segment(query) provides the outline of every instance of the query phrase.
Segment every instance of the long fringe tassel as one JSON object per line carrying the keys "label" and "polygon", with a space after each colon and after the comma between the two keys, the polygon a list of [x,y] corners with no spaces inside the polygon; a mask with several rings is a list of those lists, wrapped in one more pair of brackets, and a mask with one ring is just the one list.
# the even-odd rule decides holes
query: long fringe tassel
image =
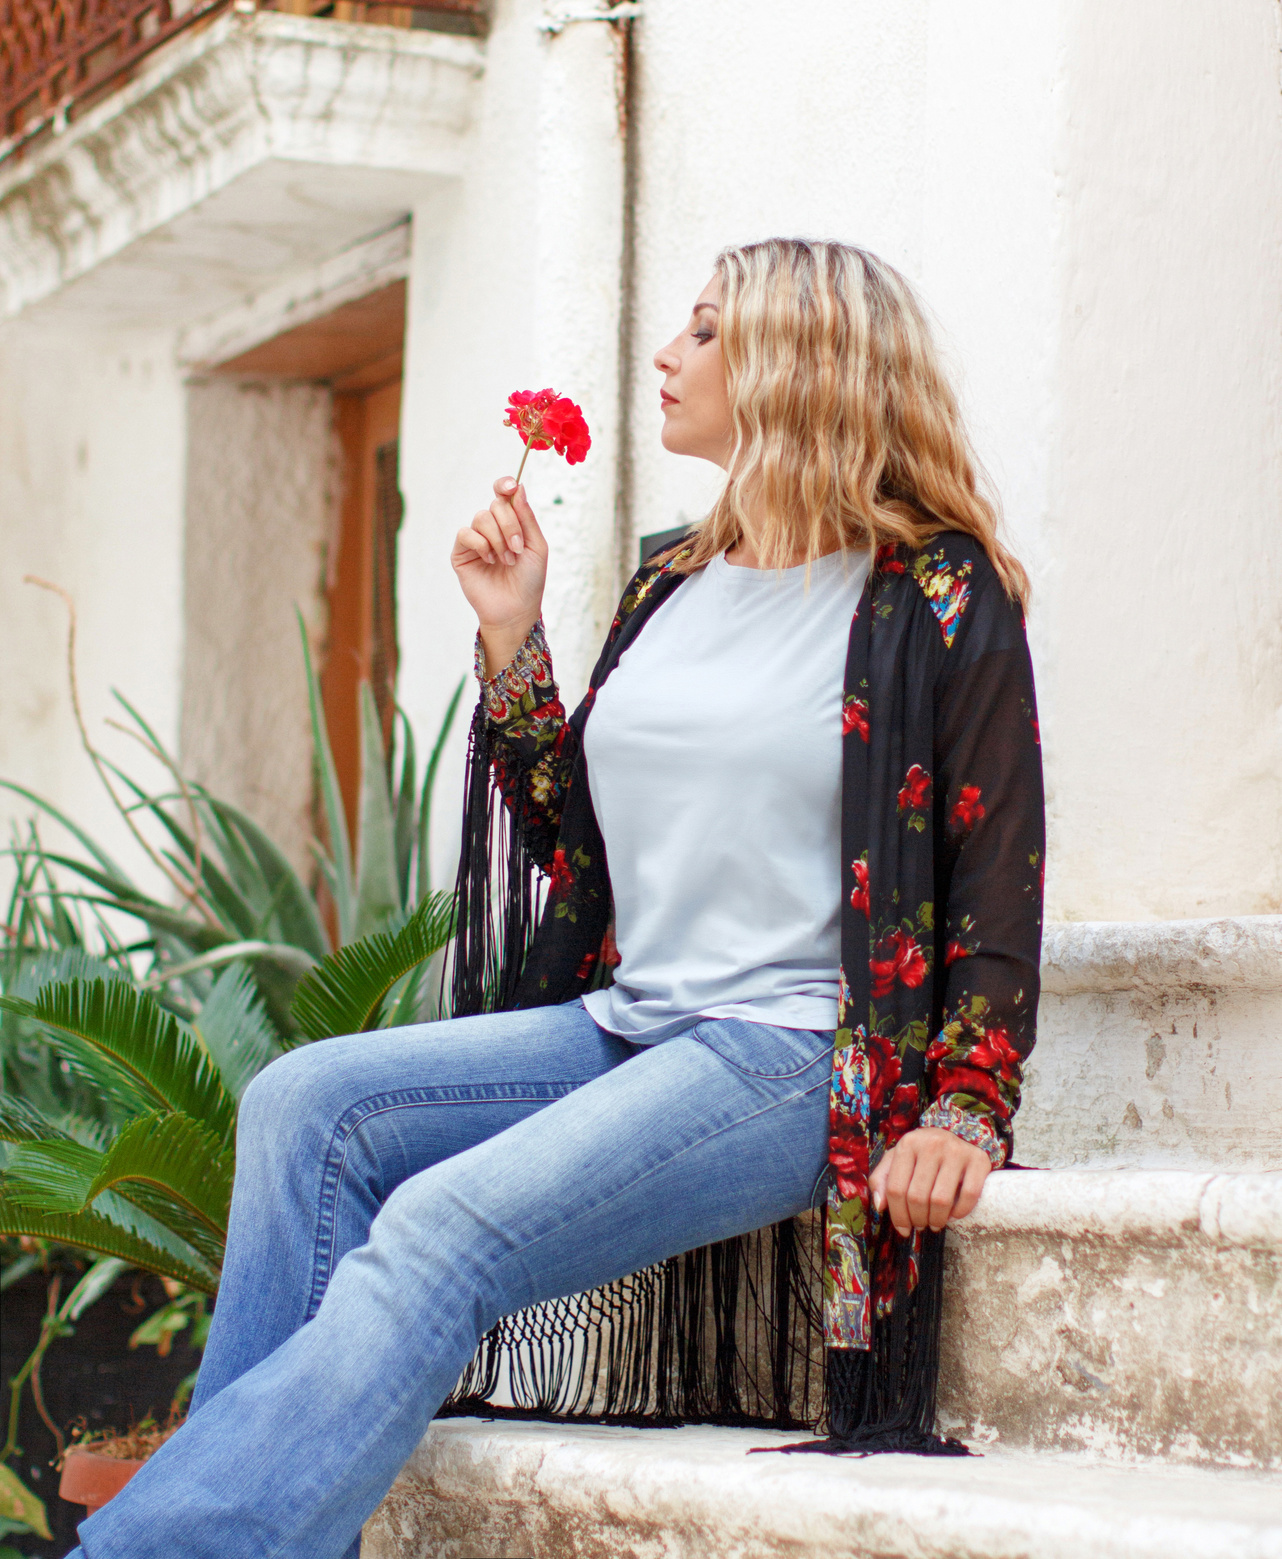
{"label": "long fringe tassel", "polygon": [[697,1422],[801,1430],[818,1421],[822,1411],[822,1369],[810,1299],[818,1271],[798,1258],[801,1243],[792,1222],[684,1254],[590,1293],[555,1300],[504,1319],[487,1337],[441,1413],[596,1422],[651,1427]]}
{"label": "long fringe tassel", "polygon": [[877,1319],[875,1309],[869,1350],[827,1350],[827,1368],[829,1436],[822,1440],[768,1449],[826,1454],[873,1454],[890,1452],[955,1456],[972,1454],[962,1442],[935,1432],[942,1310],[944,1233],[927,1233],[922,1236],[916,1285],[910,1282],[910,1241],[897,1241],[894,1301],[890,1314]]}
{"label": "long fringe tassel", "polygon": [[486,725],[483,706],[478,704],[469,733],[463,825],[456,890],[456,935],[453,943],[450,1012],[455,1017],[510,1008],[541,908],[538,867],[514,827],[492,771],[496,758],[510,762],[510,753],[496,753]]}

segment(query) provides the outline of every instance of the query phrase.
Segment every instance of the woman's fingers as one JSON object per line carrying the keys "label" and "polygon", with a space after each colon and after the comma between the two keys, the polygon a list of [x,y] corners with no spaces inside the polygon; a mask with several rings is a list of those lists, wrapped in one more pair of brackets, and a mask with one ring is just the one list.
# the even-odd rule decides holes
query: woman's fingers
{"label": "woman's fingers", "polygon": [[[499,519],[494,513],[492,505],[490,510],[481,511],[473,519],[472,528],[484,536],[489,543],[495,561],[509,565],[515,564],[520,549],[513,550],[507,531]],[[515,517],[512,516],[510,523],[515,524]]]}
{"label": "woman's fingers", "polygon": [[892,1224],[901,1236],[907,1236],[913,1227],[912,1218],[907,1198],[916,1167],[915,1144],[910,1133],[896,1145],[885,1184],[886,1209]]}
{"label": "woman's fingers", "polygon": [[490,512],[504,536],[508,549],[516,556],[524,549],[525,539],[522,530],[522,521],[518,516],[514,503],[520,492],[513,478],[500,478],[494,484],[495,498],[490,507]]}
{"label": "woman's fingers", "polygon": [[474,527],[463,527],[457,534],[451,560],[455,567],[465,566],[471,562],[478,561],[492,565],[496,560],[493,547],[487,537]]}
{"label": "woman's fingers", "polygon": [[[965,1217],[977,1204],[990,1166],[984,1152],[940,1129],[910,1131],[883,1159],[869,1180],[875,1208],[883,1204],[895,1229],[904,1237],[914,1228],[941,1231],[951,1219]],[[879,1203],[879,1191],[885,1199]]]}
{"label": "woman's fingers", "polygon": [[991,1169],[991,1165],[986,1155],[979,1153],[968,1160],[961,1185],[958,1191],[953,1214],[954,1219],[966,1218],[979,1201],[984,1184]]}

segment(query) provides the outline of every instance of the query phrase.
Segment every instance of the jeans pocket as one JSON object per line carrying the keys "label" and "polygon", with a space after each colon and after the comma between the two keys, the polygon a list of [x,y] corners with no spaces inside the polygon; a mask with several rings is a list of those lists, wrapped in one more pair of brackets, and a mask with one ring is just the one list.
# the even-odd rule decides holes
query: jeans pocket
{"label": "jeans pocket", "polygon": [[781,1079],[797,1077],[822,1063],[829,1063],[833,1046],[832,1032],[785,1028],[738,1018],[703,1019],[692,1031],[692,1036],[741,1073],[766,1079]]}

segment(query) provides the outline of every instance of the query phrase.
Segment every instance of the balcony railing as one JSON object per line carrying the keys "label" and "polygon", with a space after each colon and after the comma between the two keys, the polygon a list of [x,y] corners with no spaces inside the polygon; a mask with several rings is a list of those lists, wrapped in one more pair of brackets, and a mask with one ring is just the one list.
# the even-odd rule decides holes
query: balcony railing
{"label": "balcony railing", "polygon": [[484,31],[487,0],[398,0],[397,5],[364,0],[181,0],[0,0],[0,158],[28,145],[122,84],[145,56],[183,30],[199,25],[223,10],[269,9],[336,20],[476,33]]}

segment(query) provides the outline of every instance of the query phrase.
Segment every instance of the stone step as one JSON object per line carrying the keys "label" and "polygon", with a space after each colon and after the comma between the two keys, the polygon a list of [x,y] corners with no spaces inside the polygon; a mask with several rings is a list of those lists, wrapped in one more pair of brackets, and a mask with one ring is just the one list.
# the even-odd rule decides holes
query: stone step
{"label": "stone step", "polygon": [[1016,1121],[1017,1160],[1046,1167],[1282,1169],[1282,956],[1282,915],[1207,920],[1048,925],[1044,941],[1038,1044],[1029,1063],[1023,1104]]}
{"label": "stone step", "polygon": [[948,1241],[940,1396],[940,1424],[972,1443],[1038,1450],[1078,1450],[1115,1458],[1142,1457],[1282,1469],[1282,1173],[1218,1175],[1177,1171],[1006,1171],[990,1177],[975,1213],[954,1227]]}
{"label": "stone step", "polygon": [[1104,1465],[1085,1457],[992,1448],[975,1458],[747,1455],[751,1448],[795,1442],[796,1437],[767,1431],[698,1427],[655,1431],[455,1418],[434,1425],[365,1529],[361,1559],[964,1559],[1282,1559],[1282,1477],[1239,1470]]}

